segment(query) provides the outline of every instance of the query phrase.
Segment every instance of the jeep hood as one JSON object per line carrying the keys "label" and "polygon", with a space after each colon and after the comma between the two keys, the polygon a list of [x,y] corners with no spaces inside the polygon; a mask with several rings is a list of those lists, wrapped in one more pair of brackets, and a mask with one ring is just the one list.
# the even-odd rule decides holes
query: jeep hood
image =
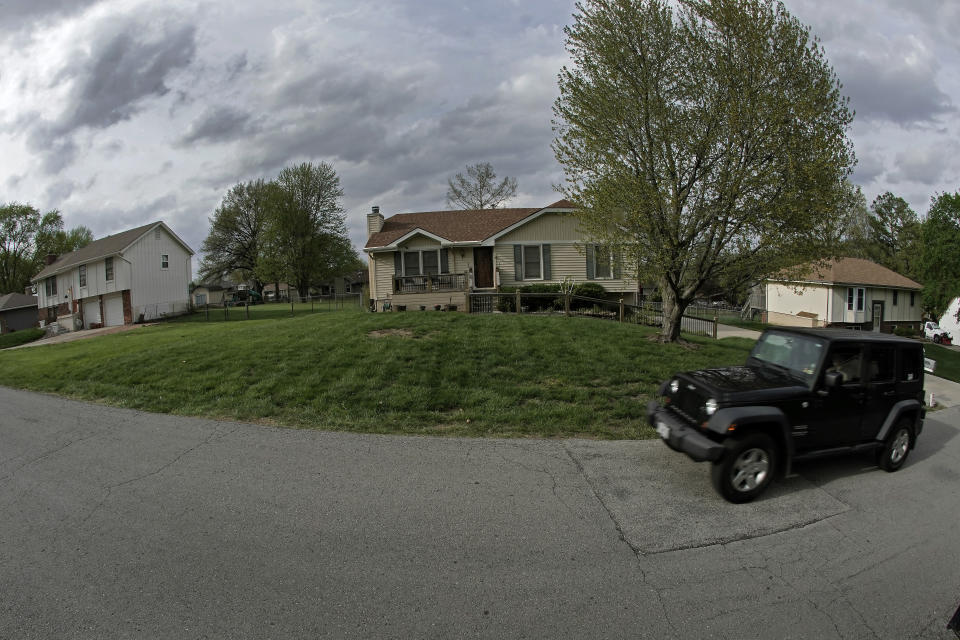
{"label": "jeep hood", "polygon": [[778,389],[787,394],[792,390],[804,391],[808,388],[801,380],[772,367],[762,366],[734,366],[721,368],[687,372],[681,375],[703,389],[707,395],[713,395],[731,400],[740,395],[751,396],[755,394],[767,396],[769,391]]}

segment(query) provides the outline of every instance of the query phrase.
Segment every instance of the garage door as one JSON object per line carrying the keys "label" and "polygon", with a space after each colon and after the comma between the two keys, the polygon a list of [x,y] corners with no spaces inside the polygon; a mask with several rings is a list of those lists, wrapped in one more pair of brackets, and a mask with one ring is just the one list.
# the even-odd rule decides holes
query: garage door
{"label": "garage door", "polygon": [[101,324],[99,298],[87,298],[82,301],[82,305],[84,324],[84,328],[89,329],[92,324]]}
{"label": "garage door", "polygon": [[122,294],[117,294],[104,297],[104,312],[105,316],[104,323],[105,326],[117,326],[123,324],[123,309]]}

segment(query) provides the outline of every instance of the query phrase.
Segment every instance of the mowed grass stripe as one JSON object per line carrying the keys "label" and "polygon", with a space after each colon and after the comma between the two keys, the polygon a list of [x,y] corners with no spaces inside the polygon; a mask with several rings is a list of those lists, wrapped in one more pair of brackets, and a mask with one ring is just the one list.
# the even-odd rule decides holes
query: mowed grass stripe
{"label": "mowed grass stripe", "polygon": [[323,429],[386,433],[559,437],[634,438],[654,435],[644,423],[645,406],[660,382],[679,370],[739,363],[745,358],[752,341],[688,338],[688,345],[664,345],[651,340],[653,329],[592,319],[425,312],[376,314],[345,311],[245,321],[168,323],[77,342],[0,352],[0,384],[148,411]]}

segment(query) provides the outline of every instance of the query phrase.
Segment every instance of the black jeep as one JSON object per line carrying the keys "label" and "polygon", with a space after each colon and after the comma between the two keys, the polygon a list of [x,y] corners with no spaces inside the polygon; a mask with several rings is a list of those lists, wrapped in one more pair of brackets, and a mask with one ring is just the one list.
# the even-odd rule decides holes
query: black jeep
{"label": "black jeep", "polygon": [[900,469],[921,431],[926,410],[923,401],[924,354],[920,342],[888,335],[843,330],[778,328],[765,331],[754,346],[745,365],[681,373],[661,385],[662,404],[652,400],[648,406],[648,419],[668,446],[698,461],[711,461],[713,486],[728,502],[749,502],[765,490],[775,475],[787,475],[793,461],[845,452],[876,451],[878,465],[888,472]]}

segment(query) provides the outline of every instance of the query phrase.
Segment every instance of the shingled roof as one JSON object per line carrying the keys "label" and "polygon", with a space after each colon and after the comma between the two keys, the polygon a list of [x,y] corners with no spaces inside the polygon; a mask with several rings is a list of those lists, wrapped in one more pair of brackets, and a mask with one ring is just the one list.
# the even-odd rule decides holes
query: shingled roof
{"label": "shingled roof", "polygon": [[67,270],[72,267],[122,253],[129,246],[156,226],[163,226],[192,256],[194,252],[163,223],[158,221],[96,240],[78,250],[65,254],[36,274],[31,281],[36,282],[50,276]]}
{"label": "shingled roof", "polygon": [[469,242],[481,242],[538,212],[548,209],[572,209],[576,206],[566,200],[560,200],[546,207],[534,208],[515,208],[472,210],[453,210],[396,214],[386,219],[381,230],[371,235],[365,245],[367,249],[389,246],[412,231],[420,230],[442,238],[452,243]]}
{"label": "shingled roof", "polygon": [[38,302],[35,296],[17,293],[11,293],[0,296],[0,311],[6,311],[24,308],[37,307]]}
{"label": "shingled roof", "polygon": [[918,290],[922,289],[922,285],[906,277],[872,261],[856,258],[841,258],[830,262],[825,266],[818,269],[812,267],[801,275],[797,280],[807,282],[820,282],[834,284],[878,286],[883,287]]}

